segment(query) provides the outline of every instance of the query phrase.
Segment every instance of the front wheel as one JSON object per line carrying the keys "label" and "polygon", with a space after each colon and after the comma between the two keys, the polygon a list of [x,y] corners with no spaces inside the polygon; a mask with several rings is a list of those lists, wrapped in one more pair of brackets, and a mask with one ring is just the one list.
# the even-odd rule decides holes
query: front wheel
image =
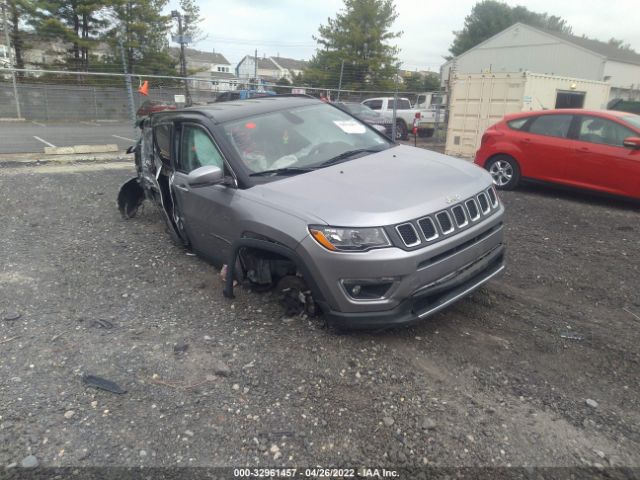
{"label": "front wheel", "polygon": [[396,122],[396,140],[407,140],[408,138],[408,130],[406,125],[404,121],[401,120]]}
{"label": "front wheel", "polygon": [[519,184],[520,178],[520,169],[518,163],[513,157],[506,155],[497,155],[488,161],[485,167],[492,176],[494,185],[499,189],[504,190],[513,190]]}

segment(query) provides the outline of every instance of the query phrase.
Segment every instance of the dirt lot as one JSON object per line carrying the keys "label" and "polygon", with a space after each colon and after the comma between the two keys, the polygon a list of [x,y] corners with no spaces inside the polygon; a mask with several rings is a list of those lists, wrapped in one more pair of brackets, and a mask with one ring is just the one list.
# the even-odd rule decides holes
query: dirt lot
{"label": "dirt lot", "polygon": [[[501,195],[507,208],[506,231],[509,252],[507,273],[475,294],[415,328],[375,333],[340,334],[316,319],[286,318],[271,296],[237,289],[237,299],[225,300],[217,270],[171,243],[158,214],[148,204],[135,220],[121,220],[114,203],[119,186],[133,171],[123,163],[90,166],[0,168],[0,252],[0,467],[19,469],[24,458],[34,454],[40,469],[53,466],[332,466],[457,466],[595,467],[640,467],[640,207],[537,187]],[[97,375],[113,381],[128,392],[120,395],[88,387],[81,382],[81,374]]]}

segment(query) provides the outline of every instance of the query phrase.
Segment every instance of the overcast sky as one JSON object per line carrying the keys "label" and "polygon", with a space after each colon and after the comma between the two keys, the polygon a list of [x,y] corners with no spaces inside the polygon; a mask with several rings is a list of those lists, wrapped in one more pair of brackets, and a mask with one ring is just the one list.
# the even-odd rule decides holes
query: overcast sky
{"label": "overcast sky", "polygon": [[[202,24],[202,29],[208,37],[192,46],[200,50],[221,52],[234,66],[244,55],[252,53],[257,47],[259,55],[274,56],[278,55],[300,59],[309,59],[315,51],[315,43],[311,36],[317,33],[320,24],[324,24],[342,8],[343,0],[200,0],[201,14],[205,19]],[[453,38],[452,31],[461,29],[466,16],[470,11],[476,0],[455,0],[437,1],[415,0],[396,0],[396,6],[399,16],[393,30],[405,32],[396,42],[401,49],[400,58],[406,69],[423,69],[438,70]],[[606,41],[613,36],[631,44],[636,51],[640,51],[640,3],[636,0],[574,0],[568,1],[542,0],[508,1],[509,5],[523,5],[533,11],[544,12],[562,17],[573,27],[574,34],[584,35]]]}

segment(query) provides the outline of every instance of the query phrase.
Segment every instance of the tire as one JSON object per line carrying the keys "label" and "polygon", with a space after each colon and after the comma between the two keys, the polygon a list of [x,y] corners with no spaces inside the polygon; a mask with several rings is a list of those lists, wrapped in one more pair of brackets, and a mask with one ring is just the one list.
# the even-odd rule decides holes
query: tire
{"label": "tire", "polygon": [[407,140],[408,138],[408,130],[406,125],[404,121],[399,119],[396,123],[396,140]]}
{"label": "tire", "polygon": [[508,155],[501,154],[490,158],[485,165],[486,170],[491,174],[495,188],[502,190],[512,190],[516,188],[520,182],[521,177],[519,164],[514,158]]}

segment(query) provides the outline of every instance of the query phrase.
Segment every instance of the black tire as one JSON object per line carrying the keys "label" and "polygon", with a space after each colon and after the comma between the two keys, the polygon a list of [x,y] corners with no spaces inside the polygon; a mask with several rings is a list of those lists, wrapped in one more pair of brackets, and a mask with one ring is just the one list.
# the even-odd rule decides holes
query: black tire
{"label": "black tire", "polygon": [[408,130],[406,125],[404,121],[399,119],[396,123],[396,140],[407,140],[408,138]]}
{"label": "black tire", "polygon": [[495,188],[502,190],[512,190],[516,188],[520,182],[521,174],[519,164],[513,157],[504,154],[500,154],[489,159],[485,165],[486,170],[491,174]]}

